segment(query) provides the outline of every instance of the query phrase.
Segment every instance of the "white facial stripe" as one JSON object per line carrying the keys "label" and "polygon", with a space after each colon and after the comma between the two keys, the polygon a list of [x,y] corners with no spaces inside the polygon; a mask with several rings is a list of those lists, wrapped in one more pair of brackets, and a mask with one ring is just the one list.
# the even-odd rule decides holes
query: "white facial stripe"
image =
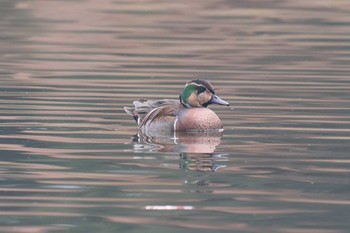
{"label": "white facial stripe", "polygon": [[204,85],[200,84],[199,84],[192,82],[193,83],[189,83],[184,86],[187,87],[189,85],[193,85],[205,87]]}

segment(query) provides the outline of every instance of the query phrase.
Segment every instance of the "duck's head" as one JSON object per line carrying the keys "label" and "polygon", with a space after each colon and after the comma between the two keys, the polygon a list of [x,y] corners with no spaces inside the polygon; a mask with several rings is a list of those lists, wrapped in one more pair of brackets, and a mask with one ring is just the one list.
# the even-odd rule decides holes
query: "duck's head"
{"label": "duck's head", "polygon": [[202,107],[206,107],[210,104],[216,104],[229,106],[229,103],[221,99],[216,95],[213,87],[208,81],[200,79],[196,79],[190,81],[186,83],[186,85],[184,89],[180,95],[180,101],[185,107],[190,108],[196,107],[198,108]]}

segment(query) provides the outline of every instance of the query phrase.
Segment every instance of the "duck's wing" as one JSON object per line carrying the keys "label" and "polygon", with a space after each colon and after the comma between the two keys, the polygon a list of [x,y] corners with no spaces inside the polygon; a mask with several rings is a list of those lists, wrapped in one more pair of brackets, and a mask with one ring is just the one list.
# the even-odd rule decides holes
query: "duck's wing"
{"label": "duck's wing", "polygon": [[130,107],[124,107],[124,109],[129,115],[133,116],[136,121],[140,127],[146,123],[149,119],[153,119],[152,120],[161,118],[163,116],[174,114],[176,114],[174,112],[179,108],[181,104],[178,100],[163,99],[161,100],[138,100],[133,102],[134,106],[134,108]]}
{"label": "duck's wing", "polygon": [[146,124],[150,124],[155,121],[158,120],[163,119],[166,121],[172,121],[176,120],[174,119],[177,115],[180,107],[181,107],[181,104],[180,103],[177,105],[166,105],[158,107],[154,109],[145,116],[145,117],[139,125],[139,129],[140,128]]}

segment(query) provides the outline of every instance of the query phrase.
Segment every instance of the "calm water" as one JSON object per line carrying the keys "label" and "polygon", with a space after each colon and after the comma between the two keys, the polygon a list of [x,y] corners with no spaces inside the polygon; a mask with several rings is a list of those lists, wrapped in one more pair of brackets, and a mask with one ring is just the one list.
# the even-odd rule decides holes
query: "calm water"
{"label": "calm water", "polygon": [[[84,1],[1,0],[0,6],[0,231],[9,233],[84,232],[197,232],[342,233],[349,232],[350,196],[350,2],[322,0],[316,1],[293,0],[281,1],[214,0],[192,1],[124,1],[120,0]],[[225,129],[223,135],[179,135],[176,140],[171,136],[151,141],[138,141],[134,136],[137,130],[135,123],[122,109],[137,99],[177,98],[186,81],[194,78],[205,78],[211,81],[220,97],[231,103],[232,107],[212,106],[223,121]]]}

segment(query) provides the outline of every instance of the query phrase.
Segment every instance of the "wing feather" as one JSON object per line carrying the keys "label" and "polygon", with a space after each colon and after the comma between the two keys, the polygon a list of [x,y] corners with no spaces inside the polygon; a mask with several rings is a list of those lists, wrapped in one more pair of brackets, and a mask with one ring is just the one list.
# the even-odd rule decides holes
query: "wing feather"
{"label": "wing feather", "polygon": [[167,117],[176,117],[178,110],[182,107],[181,103],[177,100],[165,99],[157,100],[155,101],[141,99],[133,102],[135,108],[124,107],[124,110],[130,115],[134,117],[140,128],[148,122],[151,123],[156,120],[161,119]]}
{"label": "wing feather", "polygon": [[151,124],[152,123],[155,121],[165,118],[172,117],[176,117],[178,110],[179,110],[177,106],[168,105],[160,107],[154,109],[145,116],[147,117],[144,118],[139,126],[139,129],[147,123]]}

